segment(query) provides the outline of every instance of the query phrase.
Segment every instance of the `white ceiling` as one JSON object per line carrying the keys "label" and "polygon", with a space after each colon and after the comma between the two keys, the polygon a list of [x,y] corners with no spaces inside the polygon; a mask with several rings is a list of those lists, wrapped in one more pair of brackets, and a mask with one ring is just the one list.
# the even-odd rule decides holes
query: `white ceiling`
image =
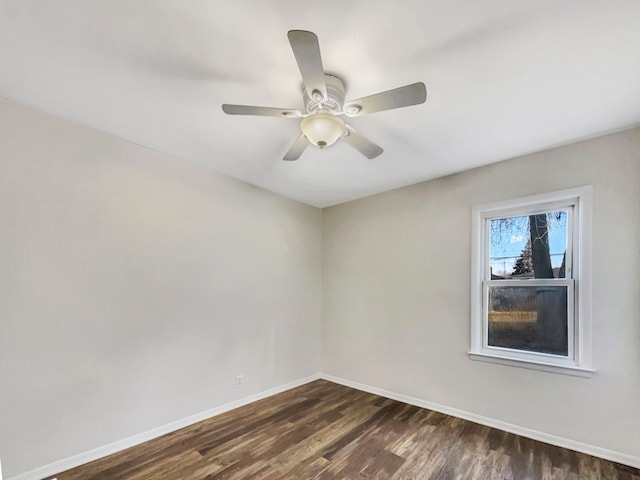
{"label": "white ceiling", "polygon": [[[202,163],[218,171],[317,207],[327,206],[455,172],[640,124],[640,0],[365,0],[308,2],[297,0],[248,1],[156,0],[66,0],[62,1],[0,0],[0,94],[181,158]],[[308,29],[318,34],[325,71],[341,76],[347,82],[347,98],[357,98],[418,81],[426,83],[429,96],[425,104],[351,119],[350,123],[386,151],[371,161],[343,142],[322,151],[310,146],[296,163],[280,160],[299,133],[299,119],[227,116],[220,109],[222,102],[302,109],[301,78],[286,35],[289,29]]]}

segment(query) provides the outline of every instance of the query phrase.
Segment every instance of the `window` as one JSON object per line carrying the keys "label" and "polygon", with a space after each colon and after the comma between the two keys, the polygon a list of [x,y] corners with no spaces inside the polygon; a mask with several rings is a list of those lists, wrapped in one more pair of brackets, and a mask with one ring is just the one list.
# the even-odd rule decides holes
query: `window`
{"label": "window", "polygon": [[591,187],[583,187],[574,189],[488,205],[473,208],[472,286],[471,359],[481,360],[554,372],[585,376],[591,375],[590,259],[591,231]]}

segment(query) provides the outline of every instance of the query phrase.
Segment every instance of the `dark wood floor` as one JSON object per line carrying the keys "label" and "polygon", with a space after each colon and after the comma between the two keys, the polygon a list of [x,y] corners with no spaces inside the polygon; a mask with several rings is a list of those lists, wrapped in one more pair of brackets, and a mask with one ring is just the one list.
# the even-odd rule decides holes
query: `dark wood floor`
{"label": "dark wood floor", "polygon": [[477,424],[320,380],[202,422],[116,454],[57,475],[58,480],[202,480],[293,479],[297,480],[424,479],[573,479],[640,480],[639,470],[528,439]]}

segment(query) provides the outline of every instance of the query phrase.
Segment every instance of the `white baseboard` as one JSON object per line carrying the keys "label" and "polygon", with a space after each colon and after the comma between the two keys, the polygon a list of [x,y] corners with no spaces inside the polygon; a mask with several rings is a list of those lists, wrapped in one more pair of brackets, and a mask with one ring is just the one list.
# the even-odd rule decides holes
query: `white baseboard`
{"label": "white baseboard", "polygon": [[321,378],[321,374],[315,374],[310,376],[246,397],[170,423],[130,437],[57,461],[7,479],[8,480],[39,480],[126,449],[215,416],[302,385]]}
{"label": "white baseboard", "polygon": [[512,433],[535,440],[576,451],[637,468],[640,468],[640,457],[615,451],[538,431],[454,408],[378,388],[326,374],[320,374],[322,379],[363,391],[405,403],[428,409],[459,418]]}

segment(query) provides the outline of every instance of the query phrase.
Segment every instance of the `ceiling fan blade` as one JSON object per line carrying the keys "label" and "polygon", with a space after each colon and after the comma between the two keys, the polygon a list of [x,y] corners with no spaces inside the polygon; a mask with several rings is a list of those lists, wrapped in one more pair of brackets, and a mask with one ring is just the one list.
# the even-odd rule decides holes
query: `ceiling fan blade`
{"label": "ceiling fan blade", "polygon": [[424,83],[420,82],[382,92],[369,96],[346,102],[343,109],[347,116],[354,117],[382,111],[424,103],[427,95]]}
{"label": "ceiling fan blade", "polygon": [[[295,57],[302,77],[305,88],[309,97],[317,101],[327,99],[327,93],[324,76],[324,72],[319,45],[318,38],[313,32],[298,30],[292,30],[288,32],[288,37]],[[317,98],[319,93],[322,97],[322,99]]]}
{"label": "ceiling fan blade", "polygon": [[307,139],[304,134],[301,134],[296,140],[292,146],[282,159],[288,161],[293,161],[298,159],[301,155],[309,143]]}
{"label": "ceiling fan blade", "polygon": [[222,110],[226,113],[232,115],[245,115],[266,116],[277,117],[296,118],[302,115],[300,111],[292,109],[269,107],[251,106],[244,105],[222,104]]}
{"label": "ceiling fan blade", "polygon": [[380,155],[384,151],[381,147],[369,140],[352,127],[346,124],[346,128],[349,134],[341,137],[341,139],[353,147],[367,157],[367,158],[372,159]]}

